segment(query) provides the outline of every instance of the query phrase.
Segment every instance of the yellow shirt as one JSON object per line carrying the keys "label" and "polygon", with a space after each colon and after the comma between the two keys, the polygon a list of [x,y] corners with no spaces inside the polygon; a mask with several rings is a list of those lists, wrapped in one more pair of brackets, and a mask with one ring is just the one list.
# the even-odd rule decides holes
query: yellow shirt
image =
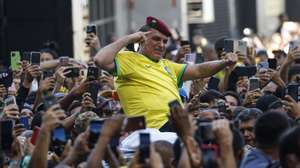
{"label": "yellow shirt", "polygon": [[117,77],[116,84],[116,89],[122,106],[126,115],[131,116],[145,115],[147,126],[149,128],[156,128],[158,129],[164,125],[168,120],[169,109],[168,104],[171,101],[177,99],[180,103],[181,101],[178,90],[178,86],[182,83],[182,76],[186,68],[186,64],[178,64],[165,59],[155,62],[145,56],[135,52],[127,51],[122,51],[117,54],[115,60]]}

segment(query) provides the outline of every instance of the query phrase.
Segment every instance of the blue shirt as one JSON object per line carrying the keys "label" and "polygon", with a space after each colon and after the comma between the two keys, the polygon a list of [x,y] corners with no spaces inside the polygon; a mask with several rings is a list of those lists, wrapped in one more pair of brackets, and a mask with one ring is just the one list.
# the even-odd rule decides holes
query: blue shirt
{"label": "blue shirt", "polygon": [[248,152],[242,161],[240,168],[268,168],[279,167],[279,161],[275,160],[274,160],[269,156],[262,151],[256,148],[253,148]]}

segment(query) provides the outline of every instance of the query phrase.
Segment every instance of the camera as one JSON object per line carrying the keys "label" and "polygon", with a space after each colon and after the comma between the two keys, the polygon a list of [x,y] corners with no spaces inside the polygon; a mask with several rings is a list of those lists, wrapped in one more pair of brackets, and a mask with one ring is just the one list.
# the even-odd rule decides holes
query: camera
{"label": "camera", "polygon": [[[203,157],[202,158],[203,163],[203,167],[218,167],[217,165],[217,161],[220,156],[220,147],[218,143],[217,142],[212,126],[212,122],[207,120],[201,119],[197,119],[197,124],[198,128],[195,133],[194,136],[201,149]],[[230,128],[232,133],[235,134],[236,131],[238,127],[238,123],[232,122],[230,124]]]}
{"label": "camera", "polygon": [[70,67],[72,68],[68,68],[64,70],[64,72],[71,71],[65,75],[67,78],[75,78],[80,76],[80,69],[76,67]]}

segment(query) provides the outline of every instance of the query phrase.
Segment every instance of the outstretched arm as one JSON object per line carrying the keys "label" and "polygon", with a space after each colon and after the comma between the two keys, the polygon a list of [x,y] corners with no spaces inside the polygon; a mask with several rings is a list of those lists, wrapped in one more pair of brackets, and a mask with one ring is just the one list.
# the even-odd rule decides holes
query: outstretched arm
{"label": "outstretched arm", "polygon": [[192,65],[188,66],[183,76],[183,79],[184,81],[189,80],[194,80],[196,79],[209,77],[215,74],[223,69],[228,66],[233,65],[237,62],[237,55],[232,53],[228,53],[227,52],[226,57],[224,60],[212,61],[199,64]]}

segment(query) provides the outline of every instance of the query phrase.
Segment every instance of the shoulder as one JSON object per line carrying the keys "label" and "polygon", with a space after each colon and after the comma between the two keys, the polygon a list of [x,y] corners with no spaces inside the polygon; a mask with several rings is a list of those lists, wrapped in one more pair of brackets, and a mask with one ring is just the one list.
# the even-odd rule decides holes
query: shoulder
{"label": "shoulder", "polygon": [[138,55],[138,53],[137,52],[127,51],[123,50],[123,51],[118,52],[117,56],[128,57],[130,57]]}
{"label": "shoulder", "polygon": [[266,167],[269,163],[269,161],[266,155],[265,157],[264,154],[256,149],[253,149],[249,151],[244,158],[241,165],[241,168],[250,168],[255,167],[259,168]]}

